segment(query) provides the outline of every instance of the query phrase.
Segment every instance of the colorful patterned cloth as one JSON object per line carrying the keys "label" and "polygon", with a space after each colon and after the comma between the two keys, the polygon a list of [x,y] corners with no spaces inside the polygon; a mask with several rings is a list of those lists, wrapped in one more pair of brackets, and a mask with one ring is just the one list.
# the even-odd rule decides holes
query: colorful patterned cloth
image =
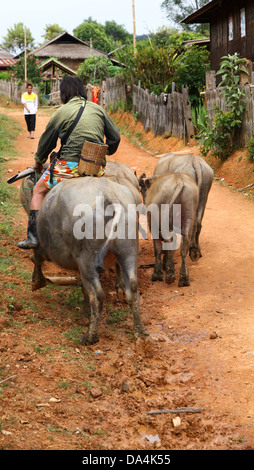
{"label": "colorful patterned cloth", "polygon": [[[47,188],[50,189],[58,183],[64,179],[68,179],[72,178],[81,177],[78,172],[78,163],[70,161],[62,160],[57,160],[54,167],[53,174],[53,183],[50,183],[50,165],[47,169],[43,174],[42,177]],[[100,177],[104,175],[105,171],[103,165],[101,165],[97,174],[96,177]]]}

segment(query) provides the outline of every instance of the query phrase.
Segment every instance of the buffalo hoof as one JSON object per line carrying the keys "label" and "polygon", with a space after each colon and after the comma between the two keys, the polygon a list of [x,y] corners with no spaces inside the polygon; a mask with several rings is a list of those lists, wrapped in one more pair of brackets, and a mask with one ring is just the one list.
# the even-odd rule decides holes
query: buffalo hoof
{"label": "buffalo hoof", "polygon": [[184,277],[180,278],[180,279],[178,283],[178,287],[180,287],[189,286],[190,284],[189,278],[185,277]]}
{"label": "buffalo hoof", "polygon": [[174,283],[174,282],[176,279],[175,275],[172,273],[166,273],[165,278],[165,280],[166,284],[170,284]]}
{"label": "buffalo hoof", "polygon": [[45,287],[47,284],[48,283],[46,278],[42,278],[44,279],[35,280],[37,281],[32,281],[32,292],[41,288]]}
{"label": "buffalo hoof", "polygon": [[149,335],[148,331],[147,330],[143,324],[138,324],[140,325],[135,325],[134,328],[134,332],[137,338],[143,338],[143,339],[148,337]]}
{"label": "buffalo hoof", "polygon": [[82,345],[91,345],[96,343],[99,342],[99,334],[89,335],[87,331],[81,338],[80,341]]}
{"label": "buffalo hoof", "polygon": [[199,259],[200,258],[202,257],[201,253],[199,249],[195,247],[191,247],[189,251],[189,255],[190,257],[193,262],[197,262]]}
{"label": "buffalo hoof", "polygon": [[163,273],[160,273],[162,272],[156,273],[154,272],[152,276],[152,281],[163,281]]}

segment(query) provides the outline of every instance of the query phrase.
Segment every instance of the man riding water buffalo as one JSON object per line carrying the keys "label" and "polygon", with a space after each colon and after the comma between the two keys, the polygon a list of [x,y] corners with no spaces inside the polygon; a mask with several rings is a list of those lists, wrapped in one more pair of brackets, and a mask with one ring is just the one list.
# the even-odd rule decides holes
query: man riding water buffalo
{"label": "man riding water buffalo", "polygon": [[[44,164],[47,160],[49,155],[56,146],[59,137],[62,145],[60,151],[56,154],[56,158],[42,175],[34,188],[30,208],[28,223],[27,236],[26,240],[19,242],[18,247],[25,249],[33,249],[39,247],[36,228],[36,221],[38,213],[44,198],[50,189],[63,179],[79,177],[78,167],[84,141],[103,143],[105,135],[108,148],[107,152],[110,156],[115,153],[120,142],[120,135],[118,129],[102,107],[92,102],[86,100],[87,96],[82,81],[79,77],[65,76],[61,82],[60,87],[60,95],[63,105],[52,116],[44,132],[40,138],[35,158],[34,170],[41,172]],[[100,166],[96,176],[102,176],[104,172],[105,161]],[[72,126],[72,133],[69,132]]]}

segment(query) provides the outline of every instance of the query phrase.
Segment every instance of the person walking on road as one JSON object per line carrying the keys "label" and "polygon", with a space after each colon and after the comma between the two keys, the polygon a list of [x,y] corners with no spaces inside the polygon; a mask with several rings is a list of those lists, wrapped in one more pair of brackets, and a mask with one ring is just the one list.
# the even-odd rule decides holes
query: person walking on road
{"label": "person walking on road", "polygon": [[38,98],[37,94],[33,92],[33,86],[31,83],[27,83],[26,87],[27,91],[22,94],[21,101],[24,106],[24,115],[27,127],[27,129],[29,133],[29,138],[34,139],[34,134],[36,122],[36,115],[38,107]]}

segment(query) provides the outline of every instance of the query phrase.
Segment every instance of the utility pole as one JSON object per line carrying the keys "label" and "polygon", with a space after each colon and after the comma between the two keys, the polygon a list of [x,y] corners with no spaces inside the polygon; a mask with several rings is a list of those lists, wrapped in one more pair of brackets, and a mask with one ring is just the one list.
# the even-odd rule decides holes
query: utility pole
{"label": "utility pole", "polygon": [[27,49],[26,51],[27,47],[26,42],[27,42],[26,33],[26,25],[24,28],[24,45],[25,51],[24,51],[25,67],[25,86],[27,83]]}
{"label": "utility pole", "polygon": [[134,56],[136,53],[136,29],[135,12],[135,0],[132,0],[132,5],[133,21],[133,42],[134,52]]}

